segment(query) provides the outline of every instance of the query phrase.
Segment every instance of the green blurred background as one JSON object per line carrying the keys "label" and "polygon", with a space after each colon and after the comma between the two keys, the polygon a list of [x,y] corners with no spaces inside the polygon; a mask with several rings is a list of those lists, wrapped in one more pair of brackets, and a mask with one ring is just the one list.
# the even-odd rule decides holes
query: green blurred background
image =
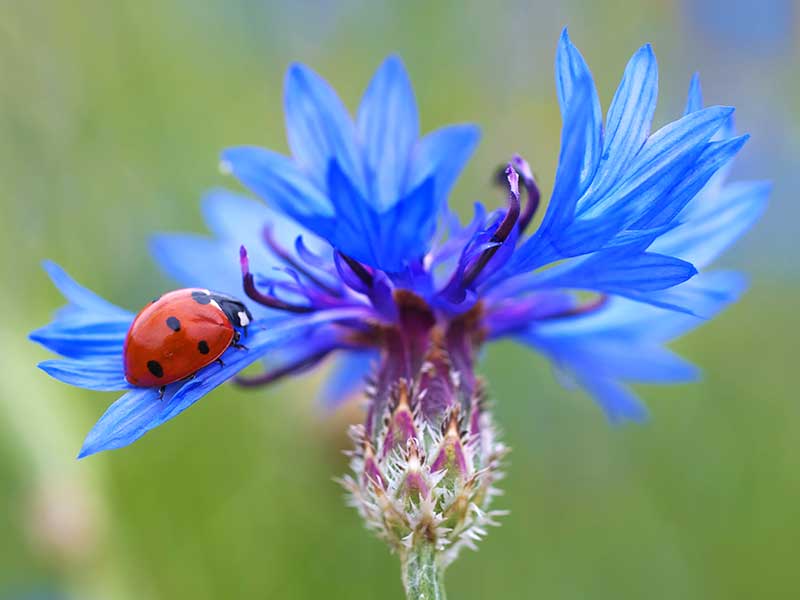
{"label": "green blurred background", "polygon": [[226,386],[131,447],[78,462],[74,458],[83,437],[115,395],[85,392],[50,380],[34,366],[49,354],[24,339],[63,302],[38,266],[43,257],[55,259],[84,284],[131,310],[170,286],[147,256],[147,236],[158,230],[204,230],[197,203],[206,188],[234,183],[216,170],[219,149],[246,142],[286,150],[281,103],[283,71],[291,60],[306,62],[332,82],[352,109],[373,71],[389,51],[402,54],[415,84],[425,131],[456,120],[480,122],[485,138],[452,197],[463,214],[474,200],[501,202],[489,176],[515,150],[529,158],[546,189],[552,184],[560,124],[551,71],[556,41],[565,23],[590,64],[606,107],[629,55],[643,42],[653,42],[661,64],[660,124],[680,113],[690,74],[700,69],[708,103],[736,104],[739,127],[754,135],[737,162],[736,176],[774,179],[775,191],[768,215],[725,262],[749,271],[753,288],[737,306],[675,346],[706,371],[698,385],[640,390],[654,416],[645,426],[612,427],[585,395],[558,387],[544,359],[506,342],[488,351],[482,367],[497,403],[497,417],[513,450],[499,507],[512,510],[503,527],[492,531],[478,553],[466,552],[446,575],[451,598],[654,599],[791,598],[800,590],[800,411],[795,384],[800,280],[796,242],[798,97],[797,7],[791,2],[700,1],[487,3],[473,0],[393,3],[302,0],[283,7],[248,0],[36,1],[0,4],[0,277],[0,598],[102,599],[333,598],[402,598],[397,560],[367,533],[332,478],[345,471],[346,423],[360,419],[357,401],[328,416],[314,400],[322,372],[255,393]]}

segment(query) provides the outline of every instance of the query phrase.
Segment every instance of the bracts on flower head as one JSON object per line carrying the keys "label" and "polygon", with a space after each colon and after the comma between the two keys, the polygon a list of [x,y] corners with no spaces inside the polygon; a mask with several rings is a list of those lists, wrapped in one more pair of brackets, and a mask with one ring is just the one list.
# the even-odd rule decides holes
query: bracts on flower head
{"label": "bracts on flower head", "polygon": [[444,564],[450,563],[464,545],[471,546],[485,533],[485,528],[499,512],[489,510],[491,499],[498,493],[493,484],[501,478],[500,462],[507,450],[496,438],[496,433],[484,398],[483,385],[473,374],[475,351],[482,338],[477,314],[471,314],[444,324],[437,321],[421,297],[406,292],[394,295],[398,310],[398,325],[382,327],[383,354],[368,387],[370,405],[365,423],[350,429],[355,448],[350,454],[352,474],[342,479],[352,502],[372,529],[401,554],[420,541],[434,545]]}

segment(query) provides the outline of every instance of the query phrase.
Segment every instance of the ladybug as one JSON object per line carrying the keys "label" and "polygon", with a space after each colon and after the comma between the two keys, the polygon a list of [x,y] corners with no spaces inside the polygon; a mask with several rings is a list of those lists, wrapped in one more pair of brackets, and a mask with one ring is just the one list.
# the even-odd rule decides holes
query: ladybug
{"label": "ladybug", "polygon": [[239,344],[240,335],[236,328],[241,328],[246,336],[247,328],[253,316],[242,302],[233,297],[203,289],[187,288],[169,292],[154,300],[140,311],[133,321],[128,331],[123,348],[124,373],[126,379],[131,385],[139,387],[159,387],[162,395],[166,385],[191,377],[198,371],[216,361],[222,364],[220,357],[229,347],[246,348]]}

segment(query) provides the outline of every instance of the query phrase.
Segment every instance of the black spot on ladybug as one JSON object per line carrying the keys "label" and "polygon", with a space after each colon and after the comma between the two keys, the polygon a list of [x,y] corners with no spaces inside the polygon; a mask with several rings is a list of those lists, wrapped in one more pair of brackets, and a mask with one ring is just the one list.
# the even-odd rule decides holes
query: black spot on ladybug
{"label": "black spot on ladybug", "polygon": [[210,295],[206,293],[201,291],[196,290],[191,293],[191,297],[197,302],[202,305],[205,305],[210,303],[212,299]]}
{"label": "black spot on ladybug", "polygon": [[169,328],[176,332],[180,331],[181,325],[179,319],[173,316],[171,316],[166,319],[166,323]]}
{"label": "black spot on ladybug", "polygon": [[147,361],[147,367],[151,374],[159,378],[163,376],[163,369],[160,363],[154,360]]}
{"label": "black spot on ladybug", "polygon": [[201,340],[198,344],[198,349],[201,354],[208,354],[210,350],[208,344],[205,340]]}

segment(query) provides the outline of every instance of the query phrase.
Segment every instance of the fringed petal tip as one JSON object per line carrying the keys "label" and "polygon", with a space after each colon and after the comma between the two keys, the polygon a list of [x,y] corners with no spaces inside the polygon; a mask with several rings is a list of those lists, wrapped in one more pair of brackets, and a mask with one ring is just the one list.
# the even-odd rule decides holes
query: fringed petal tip
{"label": "fringed petal tip", "polygon": [[165,420],[164,415],[169,414],[174,397],[175,385],[160,399],[158,390],[153,388],[135,388],[121,397],[109,407],[89,432],[78,454],[78,460],[102,451],[124,447],[139,439],[148,431]]}
{"label": "fringed petal tip", "polygon": [[42,266],[55,286],[67,301],[76,308],[106,315],[123,316],[130,315],[130,313],[109,302],[77,283],[74,279],[70,277],[64,269],[51,260],[43,260]]}
{"label": "fringed petal tip", "polygon": [[123,371],[121,356],[101,359],[70,359],[48,360],[38,363],[37,367],[56,380],[81,388],[97,391],[118,391],[132,388],[125,378]]}

